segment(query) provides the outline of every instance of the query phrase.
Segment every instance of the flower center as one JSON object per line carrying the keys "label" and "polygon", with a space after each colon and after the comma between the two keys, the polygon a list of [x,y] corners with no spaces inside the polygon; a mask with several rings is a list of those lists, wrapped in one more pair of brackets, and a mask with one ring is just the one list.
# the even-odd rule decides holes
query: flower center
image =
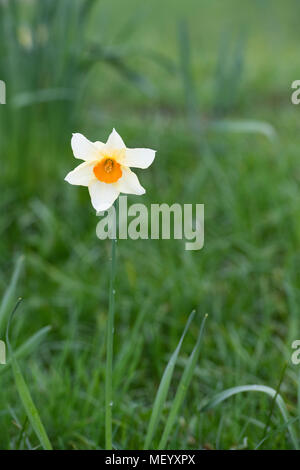
{"label": "flower center", "polygon": [[117,181],[122,175],[121,165],[116,161],[112,158],[107,158],[105,157],[96,164],[93,169],[94,174],[98,180],[99,180],[106,183],[113,183]]}
{"label": "flower center", "polygon": [[113,160],[111,159],[107,159],[104,164],[104,169],[106,173],[110,173],[113,169]]}

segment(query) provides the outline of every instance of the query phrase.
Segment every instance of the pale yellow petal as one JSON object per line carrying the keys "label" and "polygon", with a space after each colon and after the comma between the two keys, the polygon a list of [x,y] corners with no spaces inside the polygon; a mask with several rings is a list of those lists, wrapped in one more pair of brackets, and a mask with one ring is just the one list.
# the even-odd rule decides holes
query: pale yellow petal
{"label": "pale yellow petal", "polygon": [[93,166],[94,168],[94,162],[90,162],[88,161],[82,163],[73,170],[69,172],[65,178],[66,179],[64,180],[73,185],[77,185],[88,186],[90,182],[94,179]]}
{"label": "pale yellow petal", "polygon": [[94,160],[98,158],[99,151],[98,150],[96,146],[80,133],[74,133],[71,140],[71,145],[75,158],[81,159],[86,161],[90,160]]}
{"label": "pale yellow petal", "polygon": [[97,212],[107,210],[112,205],[119,195],[120,192],[117,187],[113,184],[108,184],[95,179],[89,185],[89,190],[91,201],[93,206]]}
{"label": "pale yellow petal", "polygon": [[122,177],[117,181],[119,182],[115,183],[118,188],[120,192],[124,193],[131,194],[141,195],[145,193],[145,190],[141,185],[135,173],[130,170],[130,168],[122,166]]}
{"label": "pale yellow petal", "polygon": [[106,143],[106,147],[109,149],[115,150],[124,149],[125,147],[125,145],[121,137],[117,132],[115,129],[113,129]]}
{"label": "pale yellow petal", "polygon": [[134,149],[126,149],[125,155],[124,159],[123,164],[129,167],[133,167],[142,168],[144,169],[149,167],[152,163],[155,157],[155,153],[157,152],[151,149],[141,148],[136,148]]}

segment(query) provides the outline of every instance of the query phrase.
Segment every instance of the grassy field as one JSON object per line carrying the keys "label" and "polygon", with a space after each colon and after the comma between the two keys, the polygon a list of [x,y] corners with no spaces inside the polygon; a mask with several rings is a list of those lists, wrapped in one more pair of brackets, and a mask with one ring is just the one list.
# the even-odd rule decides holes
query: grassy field
{"label": "grassy field", "polygon": [[[7,83],[7,105],[0,105],[1,205],[0,272],[0,339],[4,339],[10,313],[20,295],[23,299],[12,321],[9,336],[16,361],[0,366],[0,449],[39,449],[41,445],[18,393],[15,365],[19,366],[54,449],[104,449],[104,425],[105,336],[108,304],[110,241],[100,241],[95,234],[97,220],[86,189],[65,184],[65,174],[76,166],[70,146],[71,132],[81,132],[92,140],[105,140],[114,126],[130,147],[149,147],[157,150],[156,160],[147,171],[136,171],[147,192],[143,197],[129,196],[129,203],[205,203],[205,245],[201,251],[184,251],[184,240],[119,240],[117,260],[113,417],[113,441],[116,449],[142,449],[159,383],[165,368],[180,339],[192,309],[197,311],[183,342],[162,414],[150,446],[158,449],[182,374],[197,340],[202,319],[208,313],[200,354],[185,399],[168,434],[167,449],[288,449],[300,446],[300,368],[291,362],[291,342],[300,338],[299,299],[300,225],[299,119],[300,108],[291,104],[291,83],[300,76],[298,2],[273,0],[179,1],[95,1],[63,0],[36,2],[10,0],[0,3],[0,79]],[[227,388],[256,384],[270,388],[240,392],[217,404],[209,401]]]}

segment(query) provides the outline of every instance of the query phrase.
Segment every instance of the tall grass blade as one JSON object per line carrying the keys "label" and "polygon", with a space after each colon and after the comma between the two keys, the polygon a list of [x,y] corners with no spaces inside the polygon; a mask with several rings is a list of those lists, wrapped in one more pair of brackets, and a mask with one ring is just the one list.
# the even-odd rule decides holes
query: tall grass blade
{"label": "tall grass blade", "polygon": [[300,426],[300,372],[299,370],[298,376],[297,393],[297,407],[299,422],[299,428]]}
{"label": "tall grass blade", "polygon": [[188,116],[191,121],[198,125],[200,124],[195,119],[198,113],[197,101],[196,96],[196,90],[195,83],[192,72],[191,57],[191,48],[188,25],[186,21],[183,20],[179,22],[178,29],[179,58],[180,64],[180,70],[185,97]]}
{"label": "tall grass blade", "polygon": [[207,313],[203,319],[201,325],[200,330],[196,344],[188,360],[180,381],[175,397],[172,404],[171,408],[164,431],[158,447],[160,450],[165,448],[172,429],[179,412],[192,378],[194,371],[196,365],[199,357],[203,332],[205,324],[207,317]]}
{"label": "tall grass blade", "polygon": [[233,51],[230,45],[230,34],[226,32],[221,39],[221,43],[215,77],[214,107],[214,111],[216,115],[224,114],[233,109],[236,104],[244,70],[246,37],[244,32],[240,33],[233,49]]}
{"label": "tall grass blade", "polygon": [[28,388],[16,358],[12,350],[9,338],[9,334],[10,326],[13,316],[17,309],[22,299],[19,299],[15,307],[10,316],[7,327],[6,332],[6,340],[8,348],[10,355],[10,360],[12,368],[14,378],[17,390],[29,421],[35,433],[38,438],[41,445],[44,450],[52,450],[52,446],[50,442],[44,427],[41,420],[37,409],[35,406]]}
{"label": "tall grass blade", "polygon": [[184,338],[189,327],[195,315],[195,311],[192,311],[188,319],[182,335],[179,342],[168,363],[164,371],[158,390],[156,395],[148,428],[144,445],[144,449],[148,449],[149,447],[157,427],[161,414],[168,392],[173,374],[174,369]]}
{"label": "tall grass blade", "polygon": [[131,341],[125,342],[121,348],[115,363],[114,368],[114,372],[113,383],[115,389],[120,387],[122,381],[124,381],[124,374],[128,379],[128,375],[127,373],[130,369],[136,357],[137,353],[137,344],[139,340],[140,336],[140,330],[144,320],[145,316],[148,311],[151,302],[146,302],[141,310],[137,316],[131,332]]}
{"label": "tall grass blade", "polygon": [[265,439],[264,438],[267,434],[271,421],[272,418],[275,405],[277,396],[279,395],[281,385],[283,381],[285,372],[287,367],[287,362],[285,362],[280,377],[277,388],[276,389],[276,393],[272,399],[269,415],[267,420],[265,424],[265,426],[261,440]]}
{"label": "tall grass blade", "polygon": [[8,314],[12,309],[12,305],[13,299],[17,297],[15,294],[16,288],[22,269],[24,261],[24,257],[22,254],[17,260],[12,277],[3,297],[0,308],[0,337],[1,335],[3,326]]}

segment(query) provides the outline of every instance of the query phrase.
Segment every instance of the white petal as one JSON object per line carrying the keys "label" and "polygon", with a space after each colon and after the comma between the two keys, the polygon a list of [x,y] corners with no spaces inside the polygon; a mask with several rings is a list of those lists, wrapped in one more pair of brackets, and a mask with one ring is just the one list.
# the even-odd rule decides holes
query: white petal
{"label": "white petal", "polygon": [[73,170],[67,174],[67,175],[64,180],[73,185],[77,185],[88,186],[91,181],[95,178],[95,176],[93,172],[94,162],[83,162]]}
{"label": "white petal", "polygon": [[145,193],[145,189],[143,188],[139,182],[138,178],[135,173],[130,170],[130,168],[124,167],[122,165],[122,177],[117,181],[116,186],[118,187],[119,191],[123,193],[141,195]]}
{"label": "white petal", "polygon": [[91,199],[92,204],[96,211],[103,211],[108,209],[114,202],[117,198],[120,192],[114,184],[108,184],[97,180],[92,181],[89,186],[89,191]]}
{"label": "white petal", "polygon": [[99,149],[100,151],[105,149],[106,146],[107,145],[99,141],[97,141],[93,143],[96,148],[97,146],[98,151]]}
{"label": "white petal", "polygon": [[132,167],[142,168],[144,169],[149,167],[152,163],[155,157],[155,155],[156,151],[150,149],[142,148],[137,148],[135,149],[126,149],[125,158],[123,163],[127,166]]}
{"label": "white petal", "polygon": [[126,147],[121,137],[116,131],[117,130],[113,129],[106,143],[107,148],[114,149],[122,149]]}
{"label": "white petal", "polygon": [[75,158],[81,159],[84,160],[94,160],[98,158],[98,154],[99,152],[96,146],[81,134],[77,133],[74,133],[71,140],[71,145]]}

